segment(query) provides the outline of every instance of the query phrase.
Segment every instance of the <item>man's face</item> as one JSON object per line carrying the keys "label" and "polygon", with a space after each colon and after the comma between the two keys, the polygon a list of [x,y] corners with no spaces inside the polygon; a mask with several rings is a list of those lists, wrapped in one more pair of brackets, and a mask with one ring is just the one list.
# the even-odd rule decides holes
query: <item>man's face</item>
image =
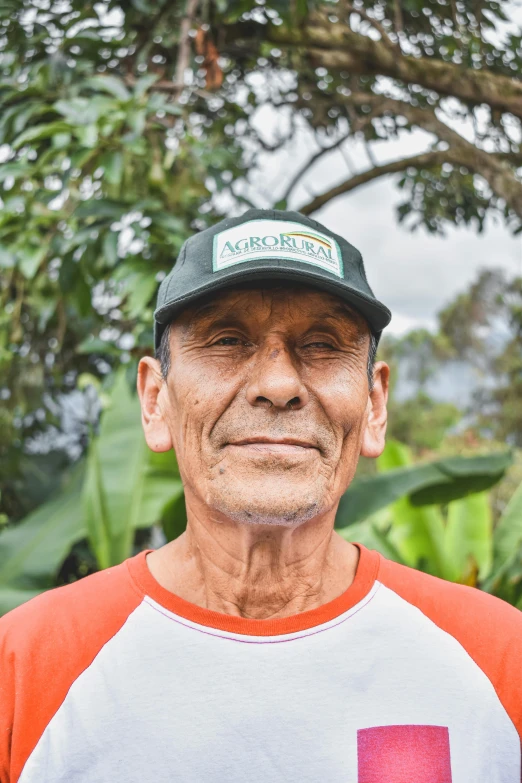
{"label": "man's face", "polygon": [[386,389],[388,368],[381,363],[377,367],[375,389],[370,395],[367,378],[369,335],[365,320],[335,296],[305,288],[282,288],[230,290],[209,301],[186,310],[172,323],[170,340],[171,370],[157,397],[163,425],[167,427],[174,446],[188,499],[192,495],[212,509],[240,522],[297,525],[335,506],[354,474],[359,455],[378,456],[384,443]]}

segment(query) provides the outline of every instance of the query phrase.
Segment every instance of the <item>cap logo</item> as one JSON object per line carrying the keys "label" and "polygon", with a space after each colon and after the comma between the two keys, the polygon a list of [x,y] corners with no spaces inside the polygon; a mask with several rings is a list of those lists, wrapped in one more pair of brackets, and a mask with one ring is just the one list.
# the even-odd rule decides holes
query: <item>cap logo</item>
{"label": "cap logo", "polygon": [[343,267],[341,251],[337,242],[331,237],[293,221],[259,219],[246,222],[216,234],[214,238],[213,251],[213,271],[216,272],[236,264],[263,259],[275,259],[296,261],[317,266],[339,277],[343,277]]}

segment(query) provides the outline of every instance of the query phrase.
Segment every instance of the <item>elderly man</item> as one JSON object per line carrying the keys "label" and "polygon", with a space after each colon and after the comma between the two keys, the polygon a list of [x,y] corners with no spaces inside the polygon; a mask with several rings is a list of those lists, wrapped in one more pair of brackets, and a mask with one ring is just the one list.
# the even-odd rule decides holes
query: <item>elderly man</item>
{"label": "elderly man", "polygon": [[140,360],[138,384],[146,442],[154,452],[175,449],[185,489],[188,521],[186,533],[160,549],[142,552],[118,566],[40,596],[6,616],[1,622],[0,693],[0,783],[226,782],[519,783],[521,774],[522,684],[522,616],[516,609],[475,589],[451,584],[393,563],[360,545],[346,542],[333,531],[336,507],[353,478],[359,456],[378,457],[384,446],[389,369],[373,359],[378,340],[391,315],[369,288],[359,252],[316,221],[294,212],[251,210],[188,239],[172,272],[161,284],[155,316],[156,357]]}

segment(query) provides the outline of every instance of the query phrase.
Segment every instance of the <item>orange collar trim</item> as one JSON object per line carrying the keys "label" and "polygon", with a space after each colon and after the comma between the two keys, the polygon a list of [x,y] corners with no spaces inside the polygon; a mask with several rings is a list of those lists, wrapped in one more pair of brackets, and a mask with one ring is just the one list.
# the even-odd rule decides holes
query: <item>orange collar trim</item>
{"label": "orange collar trim", "polygon": [[154,549],[144,550],[126,561],[131,577],[138,586],[143,595],[147,595],[166,609],[187,620],[208,627],[236,634],[256,636],[274,636],[299,632],[327,623],[349,610],[363,599],[371,589],[376,579],[379,566],[379,553],[354,542],[360,552],[360,556],[354,581],[344,593],[320,607],[287,617],[271,619],[250,619],[222,613],[207,609],[187,601],[161,586],[153,576],[146,563],[146,555]]}

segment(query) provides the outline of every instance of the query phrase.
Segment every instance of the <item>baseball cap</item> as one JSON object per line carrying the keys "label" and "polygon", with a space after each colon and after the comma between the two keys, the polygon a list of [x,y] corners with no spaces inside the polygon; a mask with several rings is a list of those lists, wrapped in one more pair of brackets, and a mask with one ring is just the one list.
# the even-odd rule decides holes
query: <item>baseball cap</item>
{"label": "baseball cap", "polygon": [[187,239],[171,272],[164,278],[159,288],[154,316],[154,344],[157,351],[164,329],[177,313],[203,296],[219,292],[238,283],[280,281],[308,284],[316,288],[336,295],[350,304],[365,317],[371,330],[378,340],[382,331],[390,322],[391,314],[388,308],[375,297],[367,280],[361,254],[353,245],[318,222],[298,212],[273,209],[250,209],[238,217],[227,218]]}

